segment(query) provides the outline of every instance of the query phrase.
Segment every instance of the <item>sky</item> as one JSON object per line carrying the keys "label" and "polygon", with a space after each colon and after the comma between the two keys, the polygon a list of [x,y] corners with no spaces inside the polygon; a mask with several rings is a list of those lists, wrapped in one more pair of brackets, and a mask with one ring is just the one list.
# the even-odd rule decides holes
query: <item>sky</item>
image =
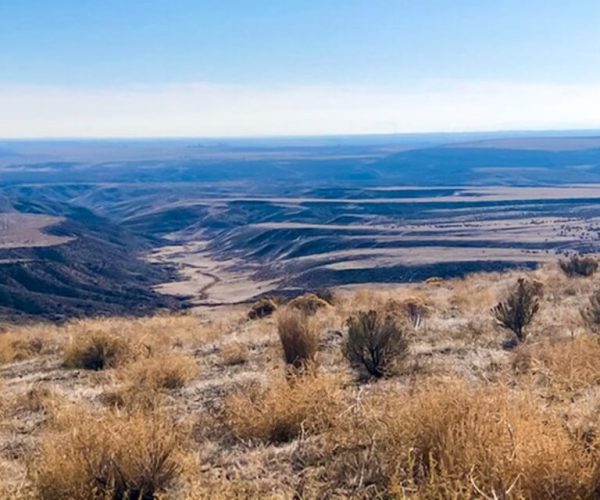
{"label": "sky", "polygon": [[359,0],[0,0],[0,138],[68,137],[199,137],[300,135],[600,128],[600,1],[594,0]]}

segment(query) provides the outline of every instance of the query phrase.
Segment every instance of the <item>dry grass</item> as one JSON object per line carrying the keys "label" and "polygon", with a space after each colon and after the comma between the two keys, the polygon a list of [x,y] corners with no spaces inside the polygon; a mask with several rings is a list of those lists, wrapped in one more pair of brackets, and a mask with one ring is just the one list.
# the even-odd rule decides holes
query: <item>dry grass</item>
{"label": "dry grass", "polygon": [[430,306],[424,297],[416,295],[399,300],[392,299],[385,304],[384,311],[389,314],[396,316],[398,320],[407,322],[415,328],[419,328],[430,314],[431,313]]}
{"label": "dry grass", "polygon": [[283,310],[278,317],[277,328],[283,351],[284,359],[287,364],[295,368],[305,368],[316,363],[316,356],[319,344],[320,335],[319,326],[315,319],[301,312],[290,310]]}
{"label": "dry grass", "polygon": [[75,336],[65,350],[64,359],[64,366],[68,368],[77,368],[89,370],[100,370],[108,368],[112,368],[135,359],[136,355],[130,342],[125,338],[113,334],[100,331],[94,331],[88,332],[86,331]]}
{"label": "dry grass", "polygon": [[48,339],[36,332],[20,331],[22,332],[8,332],[0,333],[0,364],[4,364],[21,361],[45,354],[53,351],[53,346]]}
{"label": "dry grass", "polygon": [[[250,322],[243,306],[198,311],[198,316],[165,315],[136,319],[113,318],[73,321],[61,326],[5,326],[0,336],[0,499],[167,498],[191,500],[209,498],[516,498],[597,498],[600,484],[600,342],[579,313],[597,286],[591,278],[567,276],[556,263],[531,272],[479,273],[461,279],[372,288],[335,290],[335,302],[310,317],[284,306],[272,317]],[[410,348],[405,352],[404,369],[374,383],[357,382],[343,356],[347,317],[369,309],[391,313],[403,321]],[[511,350],[503,348],[504,334],[494,326],[490,308],[507,295],[521,275],[544,288],[527,340]],[[103,371],[65,369],[65,359],[70,366],[102,366]],[[318,358],[318,370],[289,370],[287,366],[312,366]],[[87,359],[103,359],[102,363],[88,363]]]}
{"label": "dry grass", "polygon": [[327,301],[312,293],[309,293],[295,298],[289,302],[288,307],[290,308],[299,310],[307,315],[311,315],[317,313],[319,310],[328,308],[330,305]]}
{"label": "dry grass", "polygon": [[135,387],[137,391],[154,391],[178,389],[184,387],[188,382],[194,378],[198,370],[197,364],[191,357],[179,354],[167,355],[141,359],[126,366],[121,370],[118,376],[123,381]]}
{"label": "dry grass", "polygon": [[595,258],[577,255],[573,255],[568,259],[561,259],[559,262],[559,266],[566,275],[570,277],[579,276],[588,277],[594,274],[598,267],[598,262]]}
{"label": "dry grass", "polygon": [[47,385],[36,384],[22,394],[18,394],[13,402],[12,407],[21,411],[32,412],[48,411],[55,406],[59,398]]}
{"label": "dry grass", "polygon": [[346,419],[336,421],[338,425],[317,441],[306,446],[298,458],[316,469],[312,485],[314,497],[319,497],[334,490],[340,497],[373,498],[593,498],[598,485],[595,453],[584,440],[568,431],[559,417],[542,409],[523,393],[512,393],[502,386],[473,387],[459,380],[437,380],[426,382],[414,391],[390,392],[390,388],[362,401]]}
{"label": "dry grass", "polygon": [[222,418],[226,426],[237,438],[242,440],[280,443],[289,441],[303,434],[314,434],[331,427],[342,409],[343,395],[339,381],[335,377],[320,375],[303,375],[273,380],[267,388],[256,387],[230,395],[225,400]]}
{"label": "dry grass", "polygon": [[67,431],[46,434],[42,441],[40,454],[35,461],[32,468],[33,483],[38,497],[45,500],[55,500],[67,498],[78,500],[113,498],[141,499],[152,498],[171,484],[181,470],[177,456],[182,446],[183,434],[171,419],[161,414],[105,412],[101,413],[76,411],[76,415],[69,416],[70,426]]}
{"label": "dry grass", "polygon": [[225,366],[232,366],[245,364],[248,360],[249,353],[247,346],[240,342],[233,342],[227,344],[222,347],[220,351],[222,362]]}
{"label": "dry grass", "polygon": [[395,401],[396,408],[383,417],[387,427],[381,443],[385,474],[392,490],[409,491],[414,487],[422,491],[422,495],[432,498],[459,496],[470,497],[483,493],[492,496],[505,496],[512,487],[515,497],[538,498],[573,498],[586,493],[586,481],[592,469],[592,464],[582,445],[574,442],[568,434],[560,420],[543,413],[523,395],[514,396],[501,387],[471,388],[459,382],[425,387],[414,394]]}
{"label": "dry grass", "polygon": [[521,347],[515,354],[514,367],[520,375],[531,376],[538,385],[548,389],[553,397],[568,400],[594,386],[600,386],[600,340],[590,336],[582,336],[572,339],[562,339],[551,341],[546,341],[536,344]]}

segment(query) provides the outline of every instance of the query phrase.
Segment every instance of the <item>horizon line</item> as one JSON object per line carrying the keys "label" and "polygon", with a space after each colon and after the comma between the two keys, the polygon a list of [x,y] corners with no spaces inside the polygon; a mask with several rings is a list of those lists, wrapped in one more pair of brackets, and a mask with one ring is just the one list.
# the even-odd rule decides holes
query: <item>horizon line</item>
{"label": "horizon line", "polygon": [[386,137],[441,136],[477,135],[496,134],[569,134],[569,137],[593,137],[591,136],[579,136],[570,134],[588,133],[600,134],[600,128],[585,128],[569,128],[491,129],[451,131],[446,130],[432,131],[398,132],[341,133],[307,134],[287,134],[275,135],[271,134],[241,135],[204,135],[194,136],[190,135],[172,136],[165,135],[157,136],[43,136],[0,137],[0,142],[14,142],[47,141],[55,142],[64,141],[142,141],[197,140],[263,140],[308,139],[318,139]]}

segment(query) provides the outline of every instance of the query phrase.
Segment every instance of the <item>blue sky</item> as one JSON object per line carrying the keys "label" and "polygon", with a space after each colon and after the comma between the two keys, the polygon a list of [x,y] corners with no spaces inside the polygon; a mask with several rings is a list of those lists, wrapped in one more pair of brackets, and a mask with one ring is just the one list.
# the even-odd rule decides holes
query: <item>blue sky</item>
{"label": "blue sky", "polygon": [[0,110],[0,136],[34,136],[249,135],[392,132],[521,128],[571,128],[600,127],[600,99],[589,103],[600,94],[600,3],[596,0],[561,1],[553,0],[418,0],[286,0],[222,1],[162,0],[0,0]]}

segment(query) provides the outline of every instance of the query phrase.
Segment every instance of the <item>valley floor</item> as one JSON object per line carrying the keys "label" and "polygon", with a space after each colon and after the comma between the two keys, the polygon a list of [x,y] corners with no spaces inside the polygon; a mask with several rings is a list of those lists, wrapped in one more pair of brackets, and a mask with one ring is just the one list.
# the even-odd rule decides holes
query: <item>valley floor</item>
{"label": "valley floor", "polygon": [[[589,328],[581,314],[596,287],[597,277],[568,277],[552,262],[537,270],[474,274],[457,280],[432,279],[419,284],[337,289],[330,305],[320,308],[310,320],[319,333],[317,363],[304,373],[294,374],[284,364],[277,320],[290,306],[281,303],[273,315],[250,321],[246,305],[200,308],[193,314],[173,314],[134,319],[118,318],[79,320],[58,325],[1,326],[0,339],[0,498],[78,499],[93,498],[283,498],[596,498],[600,490],[600,340]],[[342,348],[347,336],[347,318],[362,310],[379,310],[402,318],[409,344],[408,356],[392,376],[376,380],[367,379],[346,361]],[[491,310],[523,275],[538,285],[542,299],[525,342],[509,348],[510,333],[495,324]]]}

